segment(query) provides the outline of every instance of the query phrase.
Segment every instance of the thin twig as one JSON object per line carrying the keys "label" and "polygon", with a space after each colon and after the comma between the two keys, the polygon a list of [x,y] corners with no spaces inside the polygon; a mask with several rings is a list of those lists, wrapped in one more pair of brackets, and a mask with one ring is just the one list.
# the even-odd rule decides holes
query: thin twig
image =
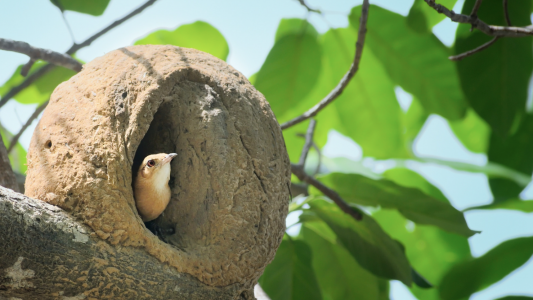
{"label": "thin twig", "polygon": [[457,61],[461,60],[471,55],[481,51],[489,47],[490,46],[500,38],[501,37],[496,36],[488,42],[480,46],[479,47],[457,55],[448,57],[450,60]]}
{"label": "thin twig", "polygon": [[362,213],[349,205],[340,197],[338,193],[331,189],[326,186],[316,179],[306,174],[302,167],[291,163],[291,170],[293,174],[297,176],[299,180],[304,181],[313,186],[319,190],[325,195],[331,199],[340,209],[351,216],[357,220],[361,220],[363,217]]}
{"label": "thin twig", "polygon": [[479,9],[483,0],[476,0],[476,1],[472,10],[470,16],[474,18],[477,18],[477,12]]}
{"label": "thin twig", "polygon": [[55,65],[51,64],[47,64],[42,67],[33,73],[28,76],[23,82],[16,86],[10,89],[0,100],[0,107],[2,107],[6,102],[12,98],[21,91],[30,85],[36,80],[56,67]]}
{"label": "thin twig", "polygon": [[35,59],[31,58],[30,58],[28,62],[21,68],[20,74],[24,77],[26,77],[29,72],[31,68],[34,64],[36,62]]}
{"label": "thin twig", "polygon": [[13,136],[7,149],[7,153],[9,154],[15,147],[18,142],[19,139],[24,132],[39,115],[45,109],[49,102],[49,100],[48,100],[42,104],[38,107],[36,109],[32,115],[30,116],[26,122],[15,136]]}
{"label": "thin twig", "polygon": [[508,37],[522,37],[529,36],[533,35],[533,26],[518,27],[506,26],[501,26],[489,25],[476,17],[474,18],[468,15],[458,14],[451,10],[439,4],[436,4],[434,0],[424,0],[427,4],[438,12],[443,14],[449,18],[453,22],[468,24],[472,24],[476,28],[482,32],[486,34],[491,36]]}
{"label": "thin twig", "polygon": [[311,176],[315,177],[320,171],[321,166],[322,162],[322,155],[320,149],[317,144],[313,142],[312,144],[313,148],[317,151],[318,155],[318,161],[317,166],[313,175]]}
{"label": "thin twig", "polygon": [[[476,0],[476,1],[470,15],[473,18],[477,19],[477,12],[481,6],[482,0]],[[470,29],[470,32],[472,32],[474,28],[475,28],[473,24],[472,25]]]}
{"label": "thin twig", "polygon": [[[318,154],[318,162],[315,171],[312,176],[313,177],[315,177],[319,172],[321,167],[322,161],[322,156],[321,151],[317,144],[313,141],[312,144],[312,146]],[[296,136],[304,138],[306,137],[304,134],[298,133],[297,132]]]}
{"label": "thin twig", "polygon": [[310,124],[309,124],[305,138],[305,143],[299,160],[298,165],[304,167],[307,157],[309,151],[313,143],[313,137],[316,126],[316,121],[313,119],[311,119]]}
{"label": "thin twig", "polygon": [[[140,13],[145,9],[155,3],[158,0],[149,0],[141,6],[130,13],[124,17],[114,22],[108,26],[92,36],[83,42],[79,44],[74,43],[70,49],[65,54],[71,55],[80,49],[84,47],[89,46],[92,42],[100,37],[104,34],[118,26],[134,16]],[[6,102],[12,98],[18,93],[30,85],[36,80],[46,73],[54,68],[56,66],[49,64],[47,64],[34,73],[27,77],[22,83],[17,86],[13,87],[5,96],[0,99],[0,107],[2,107]]]}
{"label": "thin twig", "polygon": [[337,98],[343,91],[357,71],[359,67],[359,63],[361,59],[365,39],[366,31],[366,25],[368,17],[369,4],[369,0],[363,0],[362,11],[360,21],[360,25],[358,33],[358,38],[356,44],[356,49],[353,62],[350,68],[340,81],[338,85],[323,99],[316,105],[301,115],[280,125],[282,129],[286,129],[295,125],[305,120],[313,117],[320,111]]}
{"label": "thin twig", "polygon": [[317,9],[313,9],[308,6],[305,1],[306,0],[299,0],[297,1],[309,11],[307,12],[313,12],[321,14],[322,13],[321,11]]}
{"label": "thin twig", "polygon": [[62,9],[61,13],[63,21],[67,28],[72,40],[73,45],[74,44],[76,43],[73,31],[65,16],[65,14],[63,10]]}
{"label": "thin twig", "polygon": [[512,26],[509,15],[508,8],[508,2],[507,0],[503,0],[503,6],[504,14],[507,26]]}
{"label": "thin twig", "polygon": [[305,182],[315,187],[335,202],[340,209],[351,216],[357,220],[362,220],[362,213],[350,206],[339,196],[337,192],[329,188],[313,177],[306,174],[304,168],[306,158],[309,150],[313,142],[313,138],[314,130],[316,126],[316,121],[311,120],[306,135],[306,140],[301,154],[299,164],[291,164],[291,170],[293,174],[297,176],[300,181]]}
{"label": "thin twig", "polygon": [[83,65],[70,56],[65,54],[60,53],[46,49],[34,47],[25,42],[17,41],[6,39],[0,38],[0,49],[3,50],[21,53],[29,56],[31,60],[35,61],[40,59],[56,65],[71,69],[77,72],[81,71]]}
{"label": "thin twig", "polygon": [[68,50],[67,50],[66,54],[73,54],[77,51],[82,48],[90,45],[94,41],[103,35],[116,27],[120,25],[134,16],[140,13],[145,9],[155,3],[158,0],[149,0],[141,6],[130,13],[124,17],[114,22],[108,26],[92,36],[83,42],[79,44],[75,44]]}

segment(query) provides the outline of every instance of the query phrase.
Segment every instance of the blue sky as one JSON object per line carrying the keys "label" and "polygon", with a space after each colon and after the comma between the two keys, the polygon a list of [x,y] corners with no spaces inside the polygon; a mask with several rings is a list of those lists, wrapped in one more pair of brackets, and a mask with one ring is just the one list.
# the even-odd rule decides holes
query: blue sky
{"label": "blue sky", "polygon": [[[144,12],[118,27],[76,54],[84,61],[89,61],[110,51],[131,44],[138,39],[157,29],[170,29],[199,20],[209,22],[221,32],[229,43],[230,51],[228,62],[247,76],[258,71],[274,42],[275,31],[281,18],[304,18],[309,14],[296,0],[244,1],[229,0],[223,1],[204,0],[188,1],[160,0]],[[24,41],[36,46],[62,52],[71,46],[72,40],[59,11],[47,1],[18,0],[0,2],[1,17],[0,22],[0,37]],[[533,217],[529,214],[516,211],[495,210],[491,211],[470,211],[465,214],[470,228],[483,231],[469,239],[473,255],[480,256],[504,240],[516,237],[533,235]],[[491,202],[492,198],[485,175],[458,171],[433,164],[411,163],[409,167],[417,171],[442,190],[455,207],[459,209]],[[456,138],[444,119],[433,115],[426,124],[414,145],[415,152],[420,156],[473,163],[483,165],[486,161],[486,156],[469,152]],[[143,0],[112,0],[103,16],[96,17],[70,12],[66,12],[66,18],[72,29],[75,41],[80,42],[143,3]],[[533,287],[530,283],[533,276],[533,264],[530,260],[524,267],[516,271],[497,284],[472,296],[476,300],[486,300],[512,294],[533,295]],[[340,0],[307,0],[308,4],[325,12],[325,18],[311,14],[309,19],[320,33],[332,27],[344,27],[348,25],[347,16],[353,6],[358,5],[362,1]],[[11,101],[0,109],[0,121],[9,131],[16,132],[34,110],[35,105],[23,105]],[[331,133],[331,142],[323,149],[326,155],[361,159],[362,152],[359,146],[337,134]],[[27,56],[0,50],[0,82],[7,80],[18,65],[27,63]],[[447,45],[451,45],[456,25],[446,20],[434,27],[435,34]],[[413,1],[401,0],[370,1],[406,16]],[[391,297],[397,300],[411,298],[409,291],[399,283],[393,283]],[[398,89],[397,93],[401,107],[409,107],[409,95]],[[35,123],[21,138],[22,145],[27,148]],[[524,195],[533,199],[533,193],[527,191]],[[463,4],[460,0],[455,11]]]}

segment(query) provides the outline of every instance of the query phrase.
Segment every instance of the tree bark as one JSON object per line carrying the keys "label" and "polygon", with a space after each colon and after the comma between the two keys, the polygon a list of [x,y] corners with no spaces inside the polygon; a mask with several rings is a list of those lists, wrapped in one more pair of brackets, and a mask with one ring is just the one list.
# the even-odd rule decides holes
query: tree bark
{"label": "tree bark", "polygon": [[25,196],[5,188],[0,187],[0,278],[0,299],[51,299],[254,299],[253,291],[240,292],[237,288],[237,284],[221,287],[214,287],[205,285],[189,274],[176,272],[176,269],[160,262],[140,248],[126,247],[115,247],[99,239],[91,229],[77,221],[70,215],[58,207]]}
{"label": "tree bark", "polygon": [[8,188],[18,192],[20,191],[17,182],[17,180],[11,166],[6,148],[3,142],[1,134],[0,135],[0,186]]}

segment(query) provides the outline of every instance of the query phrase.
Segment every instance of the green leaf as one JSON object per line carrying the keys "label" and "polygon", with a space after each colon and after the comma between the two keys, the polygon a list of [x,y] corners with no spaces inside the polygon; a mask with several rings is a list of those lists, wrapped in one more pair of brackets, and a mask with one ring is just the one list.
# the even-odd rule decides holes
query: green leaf
{"label": "green leaf", "polygon": [[[452,120],[461,119],[465,115],[467,106],[462,93],[454,64],[448,59],[449,51],[432,33],[420,34],[415,33],[407,26],[405,17],[376,6],[370,6],[372,16],[368,21],[368,28],[366,44],[383,64],[392,80],[417,98],[428,113],[435,113]],[[354,7],[350,16],[350,22],[353,27],[357,28],[360,11],[360,7]]]}
{"label": "green leaf", "polygon": [[[361,267],[345,248],[338,244],[322,237],[322,236],[314,231],[314,228],[328,226],[323,222],[314,222],[312,223],[305,223],[300,231],[300,235],[303,239],[311,248],[313,254],[312,265],[316,275],[323,295],[325,299],[334,300],[356,299],[363,300],[374,300],[378,298],[379,290],[378,278]],[[332,239],[336,238],[333,235]]]}
{"label": "green leaf", "polygon": [[273,261],[266,267],[264,272],[259,280],[259,284],[272,300],[295,300],[299,299],[306,300],[318,300],[322,299],[321,293],[312,266],[311,268],[312,256],[310,248],[304,241],[291,239],[289,236],[285,235]]}
{"label": "green leaf", "polygon": [[443,300],[451,300],[467,298],[474,293],[483,289],[499,281],[528,261],[533,253],[533,237],[524,237],[506,241],[497,246],[482,256],[463,263],[456,264],[445,275],[439,286],[439,294]]}
{"label": "green leaf", "polygon": [[[482,119],[486,121],[495,133],[503,137],[511,133],[513,126],[525,112],[529,81],[533,64],[533,58],[531,54],[532,37],[523,38],[502,38],[486,49],[457,62],[462,88],[470,105]],[[470,34],[470,25],[462,24],[458,27],[454,49],[455,55],[479,47],[493,38],[477,30]],[[499,25],[505,25],[504,17],[500,0],[485,0],[477,13],[479,18],[488,24]],[[531,24],[530,16],[531,2],[509,2],[508,9],[514,26],[522,26]],[[476,0],[466,0],[461,13],[469,15]]]}
{"label": "green leaf", "polygon": [[411,272],[411,268],[403,251],[397,242],[391,239],[370,216],[365,215],[361,221],[357,221],[343,212],[335,205],[322,200],[314,200],[309,202],[312,211],[326,223],[336,235],[338,243],[344,247],[355,259],[361,266],[377,276],[388,279],[396,279],[402,281],[405,285],[410,285],[412,281]]}
{"label": "green leaf", "polygon": [[[287,151],[289,155],[290,161],[297,162],[298,160],[305,142],[305,139],[296,134],[300,134],[305,133],[308,125],[308,121],[302,122],[296,125],[282,131],[284,138],[286,146]],[[315,134],[322,130],[319,126],[317,129]],[[317,139],[315,137],[315,143],[318,143]],[[280,121],[279,116],[275,116],[279,119],[277,120]]]}
{"label": "green leaf", "polygon": [[[409,157],[402,136],[402,112],[394,94],[394,86],[388,77],[380,62],[373,55],[369,49],[365,49],[358,72],[339,97],[316,116],[318,122],[314,140],[317,145],[322,146],[326,143],[328,132],[333,129],[355,140],[363,149],[365,156],[370,156],[378,158],[403,157]],[[356,34],[353,28],[332,29],[320,37],[320,41],[323,49],[322,66],[317,83],[311,89],[309,95],[286,111],[276,113],[278,120],[283,122],[299,115],[315,105],[329,93],[338,83],[348,70],[352,62],[355,49]],[[288,151],[292,161],[297,161],[303,143],[303,138],[295,138],[295,133],[306,133],[307,124],[299,124],[297,128],[291,128],[283,131]]]}
{"label": "green leaf", "polygon": [[49,0],[62,11],[67,10],[88,14],[95,16],[99,16],[103,14],[108,5],[111,0],[53,0]]}
{"label": "green leaf", "polygon": [[404,168],[395,168],[385,171],[383,174],[384,177],[400,185],[405,187],[416,188],[424,193],[444,202],[449,203],[448,199],[445,196],[439,189],[430,183],[423,177],[419,174],[411,170]]}
{"label": "green leaf", "polygon": [[[524,174],[531,174],[533,171],[533,138],[533,116],[527,114],[519,127],[515,132],[505,138],[493,133],[490,137],[488,156],[489,161],[503,165]],[[501,201],[509,198],[513,198],[517,197],[523,189],[523,186],[507,179],[498,178],[489,180],[490,185],[495,201]]]}
{"label": "green leaf", "polygon": [[379,291],[378,300],[390,300],[389,294],[390,296],[390,284],[388,280],[380,279],[378,281]]}
{"label": "green leaf", "polygon": [[412,269],[412,275],[413,281],[416,285],[417,286],[423,289],[426,289],[433,288],[433,285],[425,278],[419,273],[416,270]]}
{"label": "green leaf", "polygon": [[[363,54],[359,70],[340,96],[327,108],[320,113],[317,118],[319,127],[332,128],[353,139],[363,148],[364,155],[382,159],[394,157],[408,157],[402,134],[402,113],[394,92],[394,85],[389,79],[380,61],[375,57],[370,49],[366,48]],[[324,34],[322,41],[325,57],[324,70],[320,88],[323,96],[327,95],[338,83],[348,70],[352,62],[355,51],[356,33],[352,28],[331,30]],[[314,104],[323,97],[317,97]]]}
{"label": "green leaf", "polygon": [[253,74],[248,78],[248,79],[252,85],[254,84],[257,77],[257,72]]}
{"label": "green leaf", "polygon": [[[517,171],[497,163],[489,162],[482,166],[466,163],[429,158],[415,158],[411,160],[413,160],[424,163],[432,163],[449,167],[457,170],[462,171],[477,173],[482,173],[486,175],[490,178],[503,178],[511,180],[521,187],[525,188],[529,183],[532,179],[531,176],[525,174]],[[399,159],[395,160],[398,164],[404,163],[409,160],[402,160]]]}
{"label": "green leaf", "polygon": [[[27,152],[19,142],[11,152],[9,156],[10,163],[14,172],[21,174],[25,174],[27,169],[27,162],[26,158]],[[0,134],[6,148],[9,147],[9,143],[13,136],[13,135],[0,125]]]}
{"label": "green leaf", "polygon": [[414,97],[413,98],[412,102],[407,112],[403,116],[403,125],[404,129],[403,134],[405,144],[408,145],[409,150],[411,148],[414,141],[423,127],[429,115],[428,114],[421,105],[419,101]]}
{"label": "green leaf", "polygon": [[306,20],[295,18],[289,19],[282,19],[277,29],[275,39],[276,42],[286,35],[303,35],[307,34],[315,38],[318,38],[318,33],[314,27]]}
{"label": "green leaf", "polygon": [[[431,32],[431,29],[445,18],[445,15],[439,13],[432,8],[423,0],[415,0],[415,1],[411,8],[407,17],[407,23],[414,31],[422,33]],[[458,0],[440,0],[438,3],[450,9],[452,9],[455,4]]]}
{"label": "green leaf", "polygon": [[[455,263],[471,258],[468,240],[464,237],[443,231],[435,227],[415,224],[409,221],[398,212],[393,210],[381,210],[374,213],[373,216],[387,233],[394,239],[398,240],[405,246],[406,254],[412,266],[425,278],[430,282],[434,284],[439,283],[447,270]],[[430,300],[440,300],[436,289],[424,289],[414,286],[410,289],[419,299]]]}
{"label": "green leaf", "polygon": [[455,135],[469,151],[477,153],[486,153],[488,146],[488,142],[490,134],[490,127],[476,114],[474,110],[469,109],[465,118],[461,120],[449,121],[448,122]]}
{"label": "green leaf", "polygon": [[183,25],[172,31],[166,30],[159,30],[151,33],[145,37],[135,42],[134,45],[140,45],[151,44],[155,45],[160,44],[167,45],[171,45],[188,48],[192,48],[203,51],[223,60],[226,60],[229,53],[229,47],[223,35],[213,26],[203,21],[196,21],[194,23]]}
{"label": "green leaf", "polygon": [[309,34],[299,34],[293,33],[285,35],[274,44],[258,74],[255,81],[255,86],[266,98],[270,104],[272,109],[277,116],[282,115],[305,98],[316,83],[321,69],[321,48],[316,37]]}
{"label": "green leaf", "polygon": [[[69,79],[77,72],[61,67],[56,67],[35,81],[26,88],[13,97],[18,102],[24,104],[29,104],[36,103],[40,104],[49,99],[52,92],[59,84]],[[15,71],[9,80],[4,83],[0,88],[0,94],[2,97],[10,91],[14,87],[18,85],[24,81],[25,77],[19,74],[23,65],[20,65]],[[29,75],[33,73],[46,64],[45,62],[39,61],[30,69]]]}
{"label": "green leaf", "polygon": [[339,157],[331,158],[324,155],[321,159],[321,173],[325,174],[334,172],[343,173],[353,173],[363,175],[370,178],[378,179],[382,177],[380,174],[374,172],[366,166],[364,164],[361,160],[357,161],[352,160],[344,157]]}
{"label": "green leaf", "polygon": [[517,210],[529,213],[533,211],[533,200],[523,200],[516,198],[511,198],[501,201],[497,201],[487,205],[478,206],[469,208],[464,211],[483,209],[500,209]]}
{"label": "green leaf", "polygon": [[447,231],[459,234],[467,237],[471,236],[476,232],[469,229],[462,213],[449,204],[424,193],[417,189],[401,186],[389,180],[384,179],[380,180],[375,180],[356,174],[350,174],[332,173],[326,176],[320,178],[322,182],[340,194],[343,199],[348,202],[360,205],[396,209],[403,215],[415,223],[433,225]]}

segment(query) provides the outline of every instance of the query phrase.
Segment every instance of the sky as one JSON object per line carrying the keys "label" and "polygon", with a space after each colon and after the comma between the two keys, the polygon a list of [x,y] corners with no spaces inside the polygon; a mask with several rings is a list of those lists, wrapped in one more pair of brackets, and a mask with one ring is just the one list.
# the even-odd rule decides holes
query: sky
{"label": "sky", "polygon": [[[227,0],[223,1],[205,0],[188,1],[160,0],[145,11],[121,25],[77,53],[77,57],[87,62],[118,48],[129,45],[153,31],[160,29],[174,29],[181,25],[201,20],[210,23],[222,33],[228,42],[230,50],[227,62],[248,77],[258,71],[273,44],[278,23],[283,18],[306,18],[309,13],[295,0],[245,1]],[[34,46],[64,52],[72,45],[73,41],[59,11],[48,1],[18,0],[0,2],[0,37],[28,42]],[[465,216],[471,229],[483,231],[469,239],[472,253],[476,257],[482,255],[502,241],[516,237],[533,235],[533,219],[531,214],[504,210],[482,211],[468,211]],[[492,199],[487,177],[482,174],[463,172],[432,164],[412,162],[407,166],[418,172],[435,185],[439,187],[457,209],[490,203]],[[414,150],[416,155],[483,165],[487,160],[485,155],[470,153],[454,136],[446,121],[438,116],[431,116],[414,143]],[[75,42],[80,42],[142,4],[145,0],[112,0],[104,14],[97,17],[66,11],[65,17],[72,30]],[[487,300],[509,295],[533,295],[533,263],[531,259],[525,266],[511,274],[498,283],[472,296],[472,300]],[[352,7],[361,3],[361,0],[307,0],[309,6],[320,9],[325,13],[324,18],[311,13],[308,20],[322,33],[333,27],[344,27],[348,25],[347,17]],[[346,157],[357,161],[362,159],[362,150],[356,143],[335,132],[331,132],[328,144],[324,147],[323,154],[332,157]],[[0,123],[12,132],[16,132],[33,112],[35,105],[23,105],[11,101],[0,109]],[[6,81],[18,65],[28,62],[27,56],[0,50],[0,83]],[[376,4],[403,15],[407,14],[414,0],[371,0],[371,4]],[[432,29],[445,45],[452,45],[456,24],[446,19]],[[391,300],[414,299],[401,283],[393,282],[391,289]],[[396,91],[401,107],[405,109],[410,105],[410,96],[399,88]],[[27,149],[36,120],[19,141]],[[533,199],[533,187],[524,192],[523,197]],[[380,167],[368,160],[362,162],[371,167]],[[462,0],[455,5],[455,11],[460,11]]]}

